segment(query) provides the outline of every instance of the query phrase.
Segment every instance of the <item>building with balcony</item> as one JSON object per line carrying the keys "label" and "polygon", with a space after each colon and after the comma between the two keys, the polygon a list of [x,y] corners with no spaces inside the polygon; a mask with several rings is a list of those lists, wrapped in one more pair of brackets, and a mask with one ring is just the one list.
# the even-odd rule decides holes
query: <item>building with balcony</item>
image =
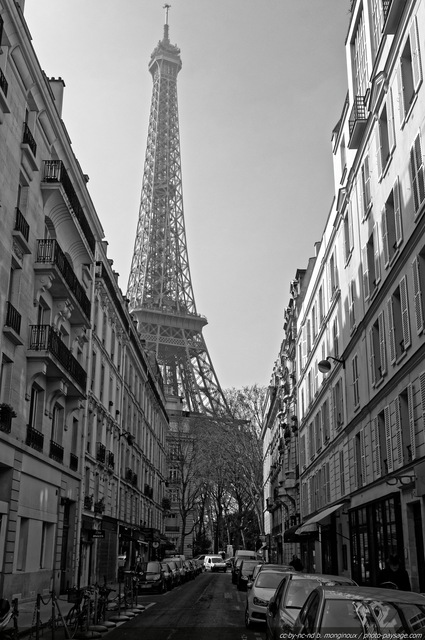
{"label": "building with balcony", "polygon": [[335,194],[298,320],[297,351],[301,525],[296,532],[302,539],[303,562],[306,568],[352,576],[359,584],[374,585],[389,553],[396,553],[402,558],[411,577],[413,590],[423,590],[425,573],[423,536],[425,448],[424,429],[425,352],[424,321],[424,225],[425,195],[423,161],[425,125],[425,93],[422,70],[425,53],[425,7],[418,1],[352,0],[346,47],[348,90],[338,122],[332,134]]}
{"label": "building with balcony", "polygon": [[74,153],[61,115],[64,80],[46,77],[40,67],[24,15],[24,1],[2,0],[0,7],[0,267],[0,594],[24,600],[53,589],[63,592],[69,587],[116,575],[118,553],[125,553],[130,565],[136,554],[148,557],[153,552],[148,539],[152,531],[162,534],[167,420],[161,379],[155,362],[144,349],[106,253],[102,227],[87,188],[88,176],[84,174]]}

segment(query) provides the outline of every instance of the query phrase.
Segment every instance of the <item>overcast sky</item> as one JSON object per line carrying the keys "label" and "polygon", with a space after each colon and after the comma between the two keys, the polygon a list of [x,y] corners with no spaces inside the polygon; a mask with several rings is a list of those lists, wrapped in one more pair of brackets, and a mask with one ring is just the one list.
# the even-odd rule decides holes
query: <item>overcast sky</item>
{"label": "overcast sky", "polygon": [[[340,116],[347,88],[344,44],[349,20],[349,0],[170,0],[170,42],[180,47],[183,67],[178,77],[179,112],[185,221],[191,273],[197,311],[209,318],[204,333],[210,355],[222,388],[239,387],[253,384],[268,385],[283,335],[283,311],[289,300],[289,284],[297,269],[305,267],[323,230],[333,196],[331,133]],[[152,51],[163,36],[164,0],[26,0],[25,15],[40,63],[47,76],[62,77],[66,84],[62,115],[83,171],[91,177],[88,187],[109,244],[108,253],[120,275],[120,288],[126,292],[136,230],[152,88],[148,65]]]}

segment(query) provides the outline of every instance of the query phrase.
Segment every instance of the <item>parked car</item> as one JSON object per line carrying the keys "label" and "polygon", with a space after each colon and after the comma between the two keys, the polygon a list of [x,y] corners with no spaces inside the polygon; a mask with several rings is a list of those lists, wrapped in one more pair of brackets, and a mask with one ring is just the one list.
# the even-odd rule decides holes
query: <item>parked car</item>
{"label": "parked car", "polygon": [[351,585],[356,586],[356,584],[352,579],[340,576],[313,573],[311,574],[296,572],[292,571],[284,574],[282,581],[269,602],[266,613],[266,638],[269,640],[277,640],[293,632],[294,625],[300,611],[310,593],[320,584],[337,585]]}
{"label": "parked car", "polygon": [[173,579],[173,586],[177,586],[181,584],[181,574],[179,568],[175,562],[169,559],[167,559],[167,563],[172,573]]}
{"label": "parked car", "polygon": [[185,560],[183,563],[184,566],[186,571],[186,580],[189,580],[194,579],[195,575],[195,570],[193,565],[189,560]]}
{"label": "parked car", "polygon": [[274,570],[282,572],[288,572],[294,571],[293,567],[287,565],[263,563],[264,564],[257,564],[254,570],[251,581],[248,582],[248,588],[251,586],[260,571],[267,570]]}
{"label": "parked car", "polygon": [[217,572],[219,571],[226,572],[227,568],[227,564],[220,555],[206,555],[204,561],[204,566],[206,571]]}
{"label": "parked car", "polygon": [[203,571],[204,567],[204,561],[206,554],[202,554],[195,557],[194,560],[197,564],[199,568],[199,572]]}
{"label": "parked car", "polygon": [[257,560],[249,560],[243,559],[240,565],[237,576],[237,580],[236,584],[238,590],[246,591],[248,582],[252,579],[253,572],[259,563]]}
{"label": "parked car", "polygon": [[137,575],[137,586],[139,591],[144,592],[149,590],[161,593],[165,592],[166,588],[166,583],[163,569],[160,562],[156,561],[147,562],[141,563],[139,572]]}
{"label": "parked car", "polygon": [[161,565],[164,575],[165,582],[167,590],[171,590],[174,586],[174,576],[171,568],[168,563],[164,562],[161,562]]}
{"label": "parked car", "polygon": [[403,638],[411,637],[419,640],[425,638],[425,597],[421,594],[391,589],[345,586],[336,588],[332,586],[323,585],[314,589],[308,597],[299,614],[294,626],[294,638],[303,638],[326,637],[325,633],[340,637]]}
{"label": "parked car", "polygon": [[274,594],[285,575],[285,569],[281,570],[283,566],[275,565],[267,565],[266,564],[255,567],[256,575],[252,583],[248,583],[248,590],[245,613],[245,624],[247,628],[251,627],[252,623],[259,622],[265,623],[266,619],[266,608],[270,599]]}
{"label": "parked car", "polygon": [[178,569],[180,576],[180,583],[182,583],[186,581],[186,570],[184,566],[184,556],[183,558],[179,556],[172,556],[174,557],[167,558],[167,562],[171,561],[175,563]]}

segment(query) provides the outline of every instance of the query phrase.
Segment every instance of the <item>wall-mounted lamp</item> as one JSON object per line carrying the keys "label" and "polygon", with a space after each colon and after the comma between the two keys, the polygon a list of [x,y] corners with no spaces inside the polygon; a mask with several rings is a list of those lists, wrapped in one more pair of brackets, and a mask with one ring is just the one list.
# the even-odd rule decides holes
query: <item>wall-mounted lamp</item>
{"label": "wall-mounted lamp", "polygon": [[132,446],[134,443],[135,438],[134,437],[129,431],[122,433],[119,435],[119,439],[123,438],[122,437],[126,438],[127,442],[129,446]]}
{"label": "wall-mounted lamp", "polygon": [[331,369],[331,364],[328,360],[333,360],[341,364],[345,370],[345,361],[342,359],[335,358],[331,356],[326,356],[328,357],[324,360],[319,361],[318,366],[319,371],[323,373],[328,373]]}

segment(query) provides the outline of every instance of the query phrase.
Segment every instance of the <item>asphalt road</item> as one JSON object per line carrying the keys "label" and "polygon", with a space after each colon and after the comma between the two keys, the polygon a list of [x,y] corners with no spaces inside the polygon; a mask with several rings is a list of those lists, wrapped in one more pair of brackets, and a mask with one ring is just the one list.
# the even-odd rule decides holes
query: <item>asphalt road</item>
{"label": "asphalt road", "polygon": [[230,573],[222,574],[202,573],[193,580],[162,595],[144,595],[138,598],[138,602],[145,605],[146,609],[140,615],[110,631],[107,635],[108,640],[265,640],[264,627],[260,626],[256,629],[246,629],[244,623],[246,593],[238,591],[231,581]]}

